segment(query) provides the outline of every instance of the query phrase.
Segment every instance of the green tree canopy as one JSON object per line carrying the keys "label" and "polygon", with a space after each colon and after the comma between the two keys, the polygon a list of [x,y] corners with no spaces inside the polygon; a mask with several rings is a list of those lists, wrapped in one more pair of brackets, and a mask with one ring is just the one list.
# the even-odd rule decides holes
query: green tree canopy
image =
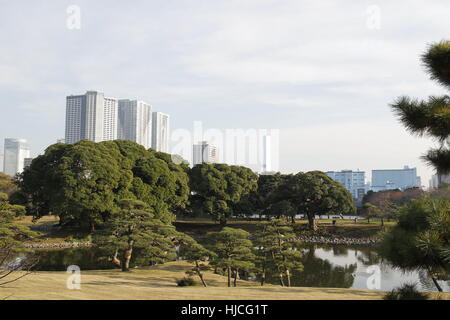
{"label": "green tree canopy", "polygon": [[215,220],[223,224],[237,211],[240,202],[253,191],[257,189],[257,175],[247,168],[239,166],[232,166],[224,164],[211,164],[203,163],[196,166],[190,170],[190,186],[193,193],[191,198],[191,202],[194,212],[209,215]]}
{"label": "green tree canopy", "polygon": [[258,225],[258,232],[256,233],[254,242],[257,249],[257,264],[261,277],[261,285],[264,285],[267,273],[271,272],[277,275],[282,286],[291,286],[291,275],[294,270],[299,271],[303,270],[303,266],[301,262],[301,253],[298,247],[300,243],[297,238],[291,225],[287,225],[282,219],[274,219],[268,222],[263,222]]}
{"label": "green tree canopy", "polygon": [[240,270],[248,271],[254,267],[253,261],[254,257],[253,250],[253,243],[248,239],[250,235],[247,231],[240,229],[225,227],[219,232],[212,232],[207,234],[207,243],[206,245],[208,249],[216,254],[211,263],[214,266],[226,269],[228,280],[228,287],[231,287],[231,274],[234,270],[234,286],[236,286],[236,281]]}
{"label": "green tree canopy", "polygon": [[413,200],[408,204],[400,208],[399,216],[397,225],[387,231],[383,236],[383,240],[380,251],[383,256],[389,260],[395,265],[405,269],[418,269],[422,268],[428,271],[438,290],[442,291],[437,281],[438,278],[447,279],[450,272],[450,201],[442,198],[433,198],[429,197],[420,199]]}
{"label": "green tree canopy", "polygon": [[36,262],[34,258],[23,259],[19,264],[14,264],[13,266],[6,268],[5,265],[15,258],[16,253],[24,250],[24,242],[35,236],[35,233],[29,230],[29,228],[17,222],[18,217],[22,216],[25,212],[25,208],[17,205],[11,205],[8,201],[8,196],[4,193],[0,193],[0,286],[14,281],[26,275],[27,271],[18,276],[14,276],[14,272],[18,270],[29,270]]}
{"label": "green tree canopy", "polygon": [[161,222],[161,219],[156,218],[152,208],[144,202],[131,199],[120,200],[119,205],[120,209],[112,213],[110,217],[94,235],[94,243],[105,251],[111,262],[122,269],[122,271],[129,271],[130,262],[134,251],[139,248],[140,258],[146,258],[153,263],[162,263],[175,258],[175,247],[173,239],[178,234],[172,225]]}
{"label": "green tree canopy", "polygon": [[51,213],[59,216],[62,225],[74,225],[94,231],[95,226],[106,221],[122,199],[132,199],[141,200],[151,207],[156,218],[160,219],[164,222],[169,222],[173,220],[173,212],[186,205],[189,195],[188,178],[184,168],[173,163],[169,155],[149,150],[133,142],[121,140],[96,143],[84,140],[74,144],[56,144],[49,147],[44,154],[34,159],[30,167],[25,170],[19,178],[19,184],[21,188],[31,199],[31,211],[37,218]]}
{"label": "green tree canopy", "polygon": [[[313,171],[305,173],[298,173],[294,175],[287,175],[279,185],[277,191],[273,193],[271,203],[276,203],[282,201],[289,201],[292,207],[296,210],[296,214],[305,214],[309,221],[309,226],[311,230],[316,230],[315,215],[342,214],[353,213],[356,209],[353,202],[353,199],[349,191],[341,184],[335,181],[322,172],[318,171]],[[290,216],[294,215],[291,211]]]}
{"label": "green tree canopy", "polygon": [[[429,150],[427,154],[422,157],[427,163],[435,168],[439,176],[450,172],[450,144],[449,140],[450,132],[450,98],[447,94],[442,96],[432,96],[425,100],[414,99],[406,96],[399,97],[391,105],[393,111],[406,128],[412,133],[421,136],[425,135],[436,139],[440,144],[439,148]],[[430,45],[428,49],[422,56],[422,61],[432,80],[435,80],[447,89],[450,89],[450,41],[442,41]]]}

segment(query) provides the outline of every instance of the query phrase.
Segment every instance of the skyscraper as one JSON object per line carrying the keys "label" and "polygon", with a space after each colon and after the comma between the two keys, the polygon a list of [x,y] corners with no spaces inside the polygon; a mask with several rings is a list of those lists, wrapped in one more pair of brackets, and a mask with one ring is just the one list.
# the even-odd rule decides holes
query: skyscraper
{"label": "skyscraper", "polygon": [[6,138],[4,142],[4,168],[3,172],[8,175],[13,176],[17,173],[21,173],[24,168],[24,159],[30,157],[30,151],[26,140],[22,139]]}
{"label": "skyscraper", "polygon": [[152,149],[161,152],[170,153],[169,146],[169,115],[159,112],[153,112],[152,115]]}
{"label": "skyscraper", "polygon": [[96,91],[87,91],[85,95],[68,96],[66,100],[66,122],[65,143],[75,143],[83,139],[98,142],[117,139],[117,120],[118,116],[117,103],[117,99],[105,97],[104,94]]}
{"label": "skyscraper", "polygon": [[118,138],[121,139],[133,141],[142,145],[148,150],[151,146],[151,134],[152,120],[151,105],[148,104],[142,101],[135,100],[121,99],[118,103],[119,107],[118,114]]}
{"label": "skyscraper", "polygon": [[203,141],[198,144],[194,144],[193,147],[193,166],[203,163],[217,163],[218,161],[218,152],[217,147],[214,146],[207,141]]}

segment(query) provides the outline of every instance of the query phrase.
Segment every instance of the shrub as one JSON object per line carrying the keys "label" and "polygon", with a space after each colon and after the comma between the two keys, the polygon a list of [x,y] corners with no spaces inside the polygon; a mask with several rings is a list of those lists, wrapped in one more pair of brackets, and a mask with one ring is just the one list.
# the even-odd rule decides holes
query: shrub
{"label": "shrub", "polygon": [[418,291],[416,287],[416,284],[412,283],[414,284],[403,284],[401,287],[395,288],[384,296],[384,300],[427,300],[427,295]]}
{"label": "shrub", "polygon": [[186,286],[195,286],[199,284],[192,278],[190,277],[184,277],[184,278],[176,280],[177,286],[183,287]]}

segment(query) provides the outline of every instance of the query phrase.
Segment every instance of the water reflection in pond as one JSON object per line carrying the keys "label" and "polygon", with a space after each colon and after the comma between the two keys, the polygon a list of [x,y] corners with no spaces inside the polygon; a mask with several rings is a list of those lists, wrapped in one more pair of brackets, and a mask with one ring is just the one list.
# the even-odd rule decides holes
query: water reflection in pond
{"label": "water reflection in pond", "polygon": [[[404,283],[416,283],[422,291],[436,291],[435,287],[426,272],[419,271],[407,272],[394,268],[386,261],[381,260],[374,247],[327,246],[321,245],[308,245],[303,248],[304,254],[302,260],[304,267],[303,272],[294,272],[292,276],[292,286],[368,289],[366,280],[373,274],[368,272],[367,268],[372,265],[379,265],[381,272],[381,290],[390,290]],[[90,248],[79,248],[75,249],[49,250],[39,250],[41,260],[35,269],[43,271],[64,271],[70,265],[78,265],[82,270],[109,269],[113,268],[110,262],[103,258],[100,251]],[[130,267],[148,265],[149,261],[132,259]],[[444,291],[450,291],[450,283],[445,281],[439,281]],[[278,284],[278,280],[267,278],[267,282]],[[134,257],[140,256],[137,251]]]}

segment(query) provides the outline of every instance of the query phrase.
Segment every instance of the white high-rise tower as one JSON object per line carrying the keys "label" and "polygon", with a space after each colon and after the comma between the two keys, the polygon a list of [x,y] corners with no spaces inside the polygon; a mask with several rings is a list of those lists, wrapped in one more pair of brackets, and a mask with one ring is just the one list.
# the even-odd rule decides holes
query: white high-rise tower
{"label": "white high-rise tower", "polygon": [[153,112],[152,117],[152,149],[161,152],[170,153],[169,146],[169,115],[159,112]]}
{"label": "white high-rise tower", "polygon": [[152,118],[151,105],[148,104],[142,101],[134,100],[123,99],[119,100],[118,123],[118,138],[121,139],[133,141],[142,145],[148,150],[151,146],[151,136]]}
{"label": "white high-rise tower", "polygon": [[22,139],[6,138],[4,142],[4,167],[3,172],[8,175],[13,176],[18,173],[22,172],[24,168],[24,159],[30,157],[30,151],[26,140]]}
{"label": "white high-rise tower", "polygon": [[81,140],[86,139],[91,141],[98,142],[117,139],[117,126],[118,116],[117,99],[113,98],[105,97],[104,94],[96,91],[87,91],[86,95],[68,96],[66,100],[66,122],[65,143],[75,143]]}
{"label": "white high-rise tower", "polygon": [[193,166],[203,163],[217,163],[218,161],[218,152],[217,147],[213,146],[213,145],[206,141],[202,141],[201,143],[193,145]]}

